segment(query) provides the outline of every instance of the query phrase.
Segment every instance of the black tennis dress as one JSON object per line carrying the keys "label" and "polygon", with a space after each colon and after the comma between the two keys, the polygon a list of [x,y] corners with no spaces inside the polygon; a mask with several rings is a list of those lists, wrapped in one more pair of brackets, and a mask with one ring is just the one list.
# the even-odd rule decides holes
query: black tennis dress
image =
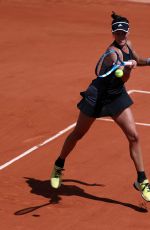
{"label": "black tennis dress", "polygon": [[[97,77],[97,78],[93,80],[89,86],[86,91],[79,93],[82,97],[81,101],[77,104],[78,109],[81,111],[85,114],[90,117],[98,118],[101,117],[110,116],[112,117],[120,114],[123,110],[127,108],[133,104],[132,100],[128,94],[124,85],[122,78],[119,78],[115,77],[114,72],[108,76],[104,78]],[[133,55],[131,50],[128,46],[129,53],[126,53],[121,50],[115,42],[112,44],[116,47],[120,49],[123,55],[123,61],[127,61],[133,59]],[[98,73],[95,74],[98,76]]]}

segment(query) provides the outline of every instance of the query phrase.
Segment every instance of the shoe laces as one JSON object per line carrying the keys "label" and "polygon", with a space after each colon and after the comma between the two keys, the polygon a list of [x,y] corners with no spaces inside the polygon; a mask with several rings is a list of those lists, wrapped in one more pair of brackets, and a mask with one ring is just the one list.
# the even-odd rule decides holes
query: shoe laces
{"label": "shoe laces", "polygon": [[63,169],[64,171],[63,167],[61,170],[61,168],[59,169],[55,168],[55,178],[59,178],[62,174]]}
{"label": "shoe laces", "polygon": [[143,192],[146,188],[147,192],[150,192],[150,184],[148,183],[144,183],[142,187],[143,187],[142,190]]}

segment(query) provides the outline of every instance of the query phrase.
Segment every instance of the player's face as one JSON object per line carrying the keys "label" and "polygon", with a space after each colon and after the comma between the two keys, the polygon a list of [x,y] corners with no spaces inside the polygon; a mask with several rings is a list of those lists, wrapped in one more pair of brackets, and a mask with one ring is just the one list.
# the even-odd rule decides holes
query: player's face
{"label": "player's face", "polygon": [[121,30],[117,30],[119,31],[115,31],[113,34],[115,40],[120,46],[124,46],[126,44],[128,37],[128,33],[125,32]]}

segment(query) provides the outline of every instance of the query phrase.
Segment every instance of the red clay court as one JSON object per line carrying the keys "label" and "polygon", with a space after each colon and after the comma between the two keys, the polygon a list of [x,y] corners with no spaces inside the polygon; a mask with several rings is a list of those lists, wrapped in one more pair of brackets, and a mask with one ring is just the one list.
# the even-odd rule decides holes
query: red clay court
{"label": "red clay court", "polygon": [[[139,194],[132,186],[136,176],[133,164],[130,159],[128,151],[128,144],[122,132],[109,118],[96,121],[89,132],[67,159],[62,187],[54,192],[50,186],[49,177],[54,161],[58,155],[65,138],[68,133],[74,125],[79,112],[75,106],[80,99],[79,92],[85,89],[94,77],[95,64],[102,53],[112,40],[110,27],[112,10],[127,17],[131,25],[131,32],[130,37],[136,51],[143,57],[149,57],[150,25],[150,4],[124,1],[72,0],[1,0],[0,5],[0,27],[1,31],[0,42],[1,51],[0,60],[1,65],[0,72],[1,83],[0,100],[1,109],[0,118],[1,125],[0,134],[1,143],[0,148],[1,159],[0,164],[1,185],[0,194],[0,224],[2,230],[30,230],[53,229],[76,230],[80,229],[93,230],[138,230],[150,228],[150,213],[149,204],[145,204]],[[149,137],[150,133],[150,109],[149,105],[150,95],[150,67],[144,67],[135,69],[126,86],[135,103],[132,107],[140,136],[147,175],[150,179]]]}

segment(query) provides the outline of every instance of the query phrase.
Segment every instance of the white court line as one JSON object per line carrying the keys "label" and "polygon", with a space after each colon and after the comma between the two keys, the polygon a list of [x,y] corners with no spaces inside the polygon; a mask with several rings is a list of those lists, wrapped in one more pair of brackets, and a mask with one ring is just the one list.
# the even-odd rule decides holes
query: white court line
{"label": "white court line", "polygon": [[129,90],[128,92],[129,94],[134,93],[139,93],[146,94],[150,94],[150,91],[136,90]]}
{"label": "white court line", "polygon": [[[150,127],[150,124],[148,123],[135,122],[136,125],[145,126]],[[115,122],[110,118],[99,118],[96,120],[100,120],[110,122]]]}
{"label": "white court line", "polygon": [[43,142],[29,149],[18,156],[9,161],[4,164],[0,166],[0,170],[1,170],[12,164],[16,161],[31,153],[36,150],[50,142],[62,135],[74,127],[75,127],[76,123],[74,123],[63,130],[59,132],[53,136],[49,138]]}
{"label": "white court line", "polygon": [[[0,166],[0,170],[4,169],[5,168],[22,158],[36,150],[57,138],[73,128],[74,126],[75,128],[76,123],[73,123],[73,124],[64,129],[53,136],[49,138],[43,142],[29,149],[16,157]],[[150,94],[150,91],[134,90],[129,90],[128,92],[129,94],[134,93],[139,93]],[[101,118],[97,120],[101,120],[109,122],[113,122],[113,120],[111,119],[105,118]],[[136,122],[137,125],[146,126],[150,127],[150,124],[144,123],[142,123]]]}

